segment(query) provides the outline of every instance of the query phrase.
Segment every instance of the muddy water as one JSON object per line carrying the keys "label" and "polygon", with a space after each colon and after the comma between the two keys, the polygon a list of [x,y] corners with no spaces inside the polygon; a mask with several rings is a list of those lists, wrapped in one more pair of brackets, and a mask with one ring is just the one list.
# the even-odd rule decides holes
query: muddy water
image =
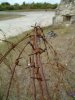
{"label": "muddy water", "polygon": [[[46,11],[39,11],[35,12],[0,12],[0,14],[12,14],[16,15],[14,14],[23,15],[23,17],[16,18],[7,20],[4,20],[0,21],[0,29],[1,30],[5,33],[7,37],[12,36],[14,36],[20,34],[25,31],[29,30],[33,27],[30,26],[32,26],[36,23],[41,26],[47,26],[52,24],[52,19],[55,14],[54,12]],[[1,36],[2,32],[0,30],[0,39],[1,37],[2,39],[2,34]]]}

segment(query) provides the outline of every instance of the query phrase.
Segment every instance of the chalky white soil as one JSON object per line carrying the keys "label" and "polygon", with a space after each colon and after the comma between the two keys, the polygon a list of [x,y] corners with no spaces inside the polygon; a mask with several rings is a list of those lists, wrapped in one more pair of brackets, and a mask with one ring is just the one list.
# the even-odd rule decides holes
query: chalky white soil
{"label": "chalky white soil", "polygon": [[[23,17],[17,18],[6,20],[4,20],[0,21],[0,28],[6,35],[6,37],[13,36],[20,34],[23,32],[30,30],[32,27],[30,27],[36,24],[34,23],[36,23],[41,26],[47,26],[52,24],[52,19],[55,14],[55,12],[45,11],[38,11],[34,12],[0,12],[0,14],[4,14],[2,13],[7,14],[14,14],[23,15]],[[0,30],[0,38],[4,37],[2,36],[2,32]]]}

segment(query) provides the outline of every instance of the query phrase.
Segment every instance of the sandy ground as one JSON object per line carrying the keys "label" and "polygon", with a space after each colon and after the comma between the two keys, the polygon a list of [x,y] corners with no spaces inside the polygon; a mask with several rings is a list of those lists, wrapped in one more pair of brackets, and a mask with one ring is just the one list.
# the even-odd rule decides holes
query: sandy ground
{"label": "sandy ground", "polygon": [[[10,12],[7,12],[7,14],[15,14],[13,15],[17,14],[20,15],[18,14],[23,15],[23,17],[12,19],[1,21],[0,22],[0,28],[6,35],[6,37],[13,36],[20,34],[25,31],[29,30],[33,27],[30,27],[36,24],[34,23],[36,23],[41,26],[47,26],[52,24],[52,19],[55,14],[54,12],[46,11],[48,12],[44,11],[39,11],[35,12],[12,12],[14,13]],[[2,35],[1,36],[2,32],[0,32],[0,38],[4,37]],[[1,13],[3,14],[3,12],[0,12]]]}

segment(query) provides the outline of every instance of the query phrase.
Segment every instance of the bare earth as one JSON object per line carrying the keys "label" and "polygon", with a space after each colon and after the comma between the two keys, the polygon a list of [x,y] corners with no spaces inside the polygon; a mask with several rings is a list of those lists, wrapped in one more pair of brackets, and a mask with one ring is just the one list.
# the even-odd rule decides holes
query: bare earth
{"label": "bare earth", "polygon": [[[3,30],[7,37],[12,36],[13,36],[23,33],[23,32],[31,29],[33,27],[30,27],[36,24],[34,23],[36,23],[41,26],[48,26],[52,24],[52,19],[55,14],[54,12],[46,11],[48,12],[44,11],[39,11],[35,12],[15,12],[11,13],[13,12],[7,12],[10,14],[16,15],[15,14],[19,15],[23,15],[23,17],[19,18],[6,20],[2,21],[0,21],[0,29]],[[0,37],[1,38],[2,38],[2,34]]]}

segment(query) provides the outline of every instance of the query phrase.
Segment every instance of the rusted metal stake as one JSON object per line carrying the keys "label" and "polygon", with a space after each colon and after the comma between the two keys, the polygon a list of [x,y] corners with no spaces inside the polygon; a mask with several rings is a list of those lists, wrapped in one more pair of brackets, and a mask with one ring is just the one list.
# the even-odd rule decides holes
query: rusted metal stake
{"label": "rusted metal stake", "polygon": [[[30,58],[30,65],[33,65],[31,69],[32,73],[32,77],[35,77],[35,72],[34,74],[35,70],[34,60],[34,56],[33,56],[31,57]],[[33,88],[33,92],[34,100],[36,100],[36,90],[35,79],[34,78],[32,79],[33,83],[33,87],[31,88]]]}
{"label": "rusted metal stake", "polygon": [[[41,61],[40,54],[41,54],[39,50],[43,50],[38,48],[41,48],[39,47],[39,43],[37,42],[40,42],[41,32],[41,28],[37,26],[35,26],[34,29],[34,33],[32,37],[31,38],[30,44],[32,47],[32,55],[30,55],[34,58],[30,60],[32,61],[31,62],[35,63],[34,64],[34,66],[32,69],[33,76],[32,74],[33,78],[33,83],[34,87],[33,85],[34,89],[34,93],[33,91],[34,95],[34,100],[36,100],[36,85],[35,87],[36,83],[35,85],[35,79],[38,81],[40,89],[41,95],[40,100],[45,100],[45,94],[46,96],[46,100],[50,100],[49,92],[48,91],[47,84],[45,78],[44,72],[43,71],[43,67]],[[45,46],[46,48],[46,45]]]}

